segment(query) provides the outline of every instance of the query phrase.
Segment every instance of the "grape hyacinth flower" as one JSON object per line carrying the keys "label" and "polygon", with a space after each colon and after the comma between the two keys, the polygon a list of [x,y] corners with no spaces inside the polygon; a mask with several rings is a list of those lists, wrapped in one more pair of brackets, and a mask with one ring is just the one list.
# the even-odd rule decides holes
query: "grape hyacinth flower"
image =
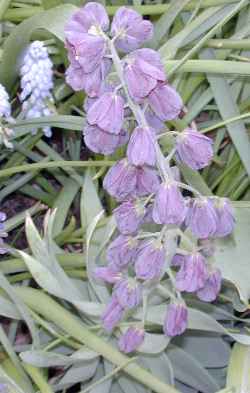
{"label": "grape hyacinth flower", "polygon": [[[141,44],[152,37],[153,25],[134,10],[124,7],[119,8],[114,16],[110,33],[108,17],[103,6],[95,3],[88,3],[75,13],[66,26],[66,45],[70,64],[66,74],[67,81],[75,91],[84,90],[87,96],[84,103],[87,121],[84,132],[84,144],[95,153],[107,155],[114,153],[119,145],[128,144],[125,157],[119,155],[119,159],[106,173],[103,180],[103,188],[118,204],[113,211],[117,227],[106,252],[106,266],[98,267],[93,274],[107,285],[112,297],[101,319],[105,330],[111,332],[124,319],[130,323],[136,309],[139,315],[143,315],[139,330],[131,326],[119,339],[119,348],[126,353],[135,351],[144,339],[147,306],[155,289],[164,291],[163,285],[168,284],[167,299],[171,298],[163,326],[164,335],[171,337],[182,334],[187,327],[187,309],[184,298],[188,291],[204,301],[213,301],[219,292],[222,278],[220,273],[212,264],[212,260],[205,247],[205,242],[210,242],[216,237],[226,236],[232,231],[234,222],[232,211],[227,200],[202,195],[190,185],[182,182],[180,171],[174,165],[173,158],[176,152],[178,160],[195,170],[203,169],[211,161],[213,153],[212,140],[189,126],[180,133],[173,129],[173,120],[178,119],[183,111],[183,102],[177,91],[168,82],[159,53],[149,48],[140,49]],[[159,139],[169,132],[173,146],[169,155],[163,155]],[[185,197],[182,189],[190,191],[189,197]],[[126,54],[120,56],[118,50]]]}
{"label": "grape hyacinth flower", "polygon": [[176,145],[178,157],[181,161],[194,170],[202,169],[209,164],[211,160],[213,155],[212,142],[211,138],[209,138],[190,128],[188,128],[181,132],[177,138],[177,145]]}
{"label": "grape hyacinth flower", "polygon": [[143,329],[139,327],[129,327],[124,334],[120,336],[118,344],[120,350],[125,353],[130,353],[136,350],[143,342],[145,333]]}
{"label": "grape hyacinth flower", "polygon": [[183,334],[183,332],[187,329],[188,315],[187,307],[184,304],[176,302],[172,303],[168,306],[167,311],[164,322],[163,329],[165,335],[169,337],[172,337]]}
{"label": "grape hyacinth flower", "polygon": [[6,219],[6,214],[2,212],[0,212],[0,256],[2,253],[2,255],[6,253],[7,251],[7,250],[4,246],[4,244],[3,239],[8,236],[4,229],[4,222]]}
{"label": "grape hyacinth flower", "polygon": [[15,121],[14,120],[11,116],[11,108],[9,96],[4,86],[0,84],[0,147],[2,143],[3,144],[8,148],[12,148],[13,146],[11,142],[9,141],[10,137],[14,134],[13,130],[3,124],[5,122],[12,123]]}
{"label": "grape hyacinth flower", "polygon": [[[25,118],[30,119],[44,116],[48,116],[54,113],[52,109],[54,102],[51,92],[54,86],[53,79],[53,69],[52,71],[53,64],[49,57],[47,49],[41,41],[35,41],[30,44],[24,53],[20,70],[21,80],[21,90],[20,99],[22,102],[22,108]],[[48,137],[52,136],[51,128],[46,125],[43,129],[44,134]],[[34,128],[33,133],[37,132]]]}

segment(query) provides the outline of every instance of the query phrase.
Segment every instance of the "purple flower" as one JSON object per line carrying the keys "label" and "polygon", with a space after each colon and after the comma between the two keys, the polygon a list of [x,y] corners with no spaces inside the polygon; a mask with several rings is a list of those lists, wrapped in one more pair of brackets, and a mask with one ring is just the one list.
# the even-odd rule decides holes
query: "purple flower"
{"label": "purple flower", "polygon": [[137,281],[132,278],[128,278],[120,281],[114,286],[114,295],[116,296],[119,303],[124,309],[131,309],[136,307],[141,303],[142,297],[142,290],[141,285],[136,282]]}
{"label": "purple flower", "polygon": [[129,236],[119,235],[116,239],[111,242],[108,248],[106,253],[107,259],[111,265],[113,265],[116,269],[120,270],[127,267],[129,263],[133,263],[137,252],[138,241],[132,237]]}
{"label": "purple flower", "polygon": [[125,311],[122,307],[118,301],[116,296],[112,296],[111,300],[103,314],[101,318],[103,326],[104,327],[106,331],[111,332],[116,325],[120,322],[124,315]]}
{"label": "purple flower", "polygon": [[214,235],[216,237],[224,237],[228,235],[233,231],[234,227],[235,221],[233,213],[233,210],[229,200],[226,198],[215,198],[217,199],[213,200],[216,213],[217,217],[217,226],[216,231]]}
{"label": "purple flower", "polygon": [[198,252],[185,256],[184,261],[182,264],[180,269],[176,275],[176,288],[180,291],[195,292],[204,286],[208,276],[208,273],[206,265],[206,261],[204,257],[199,253]]}
{"label": "purple flower", "polygon": [[165,129],[165,125],[163,121],[158,117],[156,115],[152,110],[149,106],[145,112],[145,117],[148,125],[154,130],[156,134],[160,133]]}
{"label": "purple flower", "polygon": [[147,96],[156,86],[158,81],[165,81],[166,77],[165,76],[164,67],[160,59],[160,55],[155,51],[151,49],[145,48],[144,49],[140,49],[134,52],[126,58],[126,65],[124,69],[124,76],[127,83],[128,89],[130,95],[134,100],[139,102]]}
{"label": "purple flower", "polygon": [[125,52],[129,52],[139,47],[143,43],[151,38],[153,33],[153,27],[152,23],[146,20],[143,20],[142,16],[135,11],[129,8],[124,7],[120,7],[114,16],[111,28],[111,33],[113,37],[116,36],[115,44],[117,48]]}
{"label": "purple flower", "polygon": [[137,166],[141,166],[145,164],[151,165],[155,165],[156,158],[155,147],[155,143],[156,143],[154,134],[152,129],[148,128],[136,127],[131,136],[128,146],[127,153],[128,159],[130,163]]}
{"label": "purple flower", "polygon": [[69,59],[73,66],[77,67],[81,67],[84,73],[90,73],[94,71],[101,63],[104,57],[106,50],[106,45],[105,40],[101,37],[92,35],[86,34],[82,34],[82,39],[75,41],[66,40],[66,44],[65,45],[68,51]]}
{"label": "purple flower", "polygon": [[188,317],[188,313],[186,305],[182,303],[171,303],[168,307],[164,322],[163,329],[165,335],[170,337],[174,337],[175,336],[180,335],[187,329]]}
{"label": "purple flower", "polygon": [[65,28],[65,34],[66,38],[70,41],[77,41],[81,40],[83,34],[87,33],[91,34],[91,32],[97,34],[99,29],[106,31],[109,26],[109,19],[105,9],[101,4],[94,2],[89,2],[83,7],[75,13],[73,15],[67,24]]}
{"label": "purple flower", "polygon": [[126,330],[126,331],[119,339],[118,345],[121,352],[128,353],[135,351],[143,342],[145,333],[143,329],[136,327],[131,327]]}
{"label": "purple flower", "polygon": [[105,131],[115,134],[119,134],[121,130],[123,122],[124,116],[124,101],[122,97],[112,92],[105,93],[98,99],[94,103],[89,109],[87,114],[87,118],[88,122],[92,125],[97,125]]}
{"label": "purple flower", "polygon": [[208,165],[211,160],[213,156],[212,140],[209,138],[190,128],[186,128],[177,138],[176,148],[177,150],[178,158],[192,169],[197,170],[203,168]]}
{"label": "purple flower", "polygon": [[141,167],[137,167],[136,170],[136,194],[139,196],[143,196],[147,195],[151,193],[155,193],[158,189],[160,185],[160,180],[157,171],[147,166],[143,166]]}
{"label": "purple flower", "polygon": [[203,287],[197,291],[197,295],[200,300],[207,302],[211,302],[215,300],[220,291],[222,278],[220,270],[216,269],[211,271],[210,271],[207,279]]}
{"label": "purple flower", "polygon": [[116,149],[124,143],[125,143],[128,137],[128,133],[123,130],[117,135],[108,133],[97,126],[91,126],[87,124],[84,130],[84,142],[88,148],[96,153],[107,155],[114,153]]}
{"label": "purple flower", "polygon": [[130,200],[125,202],[124,202],[114,210],[114,214],[116,221],[118,229],[121,233],[126,235],[135,233],[138,229],[141,224],[142,223],[145,212],[145,208],[144,207],[140,202]]}
{"label": "purple flower", "polygon": [[168,84],[164,83],[158,83],[154,90],[152,90],[148,97],[148,101],[152,109],[159,118],[163,121],[171,120],[176,119],[179,115],[182,109],[183,105],[182,99],[173,87]]}
{"label": "purple flower", "polygon": [[207,198],[198,198],[194,200],[189,208],[186,219],[186,224],[197,238],[203,239],[214,236],[216,232],[217,226],[217,216],[211,200]]}
{"label": "purple flower", "polygon": [[99,267],[95,269],[94,274],[95,278],[100,279],[106,282],[111,284],[115,284],[116,283],[122,279],[122,275],[121,272],[117,271],[111,264],[110,266],[104,267]]}
{"label": "purple flower", "polygon": [[72,88],[72,89],[76,91],[85,90],[89,97],[96,97],[100,95],[102,84],[107,75],[110,70],[111,64],[112,64],[110,59],[104,59],[95,69],[95,70],[89,73],[85,74],[82,68],[79,64],[76,65],[71,63],[66,72],[66,81]]}
{"label": "purple flower", "polygon": [[112,196],[116,198],[117,200],[121,201],[134,196],[136,192],[137,182],[137,168],[129,164],[126,159],[121,159],[123,160],[118,161],[114,166],[110,168],[105,177],[103,181],[103,186],[106,191]]}
{"label": "purple flower", "polygon": [[184,221],[187,209],[185,203],[185,201],[175,181],[167,181],[169,182],[162,183],[157,192],[154,203],[153,212],[153,218],[156,223],[161,224],[171,224],[180,225]]}
{"label": "purple flower", "polygon": [[183,264],[185,260],[185,256],[181,254],[175,254],[171,261],[171,266],[182,266],[182,264]]}
{"label": "purple flower", "polygon": [[165,251],[163,245],[158,242],[160,241],[157,240],[153,241],[147,241],[143,243],[138,252],[135,263],[135,270],[137,279],[146,280],[159,279],[161,275],[163,267],[165,260]]}

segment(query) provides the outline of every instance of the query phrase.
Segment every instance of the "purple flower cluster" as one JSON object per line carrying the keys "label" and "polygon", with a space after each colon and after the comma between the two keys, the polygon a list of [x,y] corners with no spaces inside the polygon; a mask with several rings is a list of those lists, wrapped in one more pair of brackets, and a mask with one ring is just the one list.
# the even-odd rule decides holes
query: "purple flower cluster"
{"label": "purple flower cluster", "polygon": [[[228,200],[215,197],[204,197],[190,187],[194,197],[184,197],[182,191],[185,186],[176,173],[176,167],[172,167],[162,152],[158,140],[159,132],[164,131],[164,122],[177,119],[181,114],[183,107],[182,99],[166,79],[165,71],[158,52],[147,48],[139,49],[140,45],[152,37],[153,29],[151,22],[143,20],[137,12],[123,6],[115,13],[108,36],[109,21],[104,7],[97,3],[88,3],[71,18],[65,29],[66,43],[70,64],[65,78],[74,90],[85,90],[87,97],[84,104],[87,122],[84,132],[84,142],[92,151],[106,155],[112,154],[120,146],[128,143],[126,157],[118,161],[106,174],[103,181],[103,188],[121,204],[113,210],[119,234],[109,245],[106,256],[108,262],[107,267],[98,267],[94,275],[112,286],[111,299],[102,317],[102,324],[109,333],[127,316],[131,316],[134,310],[142,304],[144,289],[148,292],[157,286],[164,275],[168,273],[173,289],[172,301],[167,309],[163,331],[168,336],[175,336],[183,333],[187,326],[188,312],[181,292],[196,293],[201,300],[213,301],[219,292],[221,283],[221,274],[211,266],[198,242],[219,236],[226,236],[232,232],[234,223],[233,213]],[[212,140],[193,129],[187,128],[180,133],[176,133],[174,150],[177,160],[195,170],[199,170],[209,164],[213,156]],[[189,229],[197,240],[197,245],[190,251],[183,250],[183,254],[177,254],[172,261],[167,260],[167,239],[169,230],[176,231],[176,249],[179,234]],[[132,352],[143,342],[144,330],[136,327],[130,327],[120,338],[118,347],[125,352]],[[152,223],[160,228],[159,232],[147,233],[143,232],[145,223]],[[124,52],[121,58],[119,51]]]}

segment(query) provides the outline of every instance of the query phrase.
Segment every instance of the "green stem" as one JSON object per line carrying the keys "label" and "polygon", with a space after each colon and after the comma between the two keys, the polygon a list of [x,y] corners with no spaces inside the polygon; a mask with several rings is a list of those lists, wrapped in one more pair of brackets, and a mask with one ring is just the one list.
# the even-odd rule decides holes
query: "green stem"
{"label": "green stem", "polygon": [[23,362],[23,366],[33,381],[39,389],[40,391],[40,393],[53,393],[53,391],[50,385],[49,385],[41,371],[37,368],[29,364]]}
{"label": "green stem", "polygon": [[249,50],[250,48],[250,39],[210,39],[206,44],[207,47],[219,49],[228,49]]}
{"label": "green stem", "polygon": [[218,128],[220,128],[224,126],[233,122],[247,118],[249,118],[250,116],[250,112],[237,116],[233,117],[224,121],[218,123],[210,127],[208,127],[199,131],[202,133],[206,133]]}
{"label": "green stem", "polygon": [[[250,75],[249,64],[243,62],[235,61],[213,60],[189,60],[176,71],[179,73],[185,72],[198,73],[228,74],[243,75]],[[166,71],[168,75],[179,63],[179,60],[164,60],[165,66]]]}
{"label": "green stem", "polygon": [[1,22],[11,2],[11,0],[1,0],[0,5],[0,20]]}
{"label": "green stem", "polygon": [[[59,326],[72,337],[86,345],[89,348],[98,353],[109,361],[117,366],[122,366],[130,359],[121,353],[106,342],[100,337],[91,332],[71,313],[56,302],[50,297],[41,291],[35,289],[23,287],[14,287],[17,294],[25,303],[29,307],[47,319]],[[124,372],[145,386],[157,393],[177,393],[178,391],[173,387],[164,383],[149,372],[141,367],[137,364],[131,364],[124,367]]]}
{"label": "green stem", "polygon": [[2,170],[0,170],[0,178],[2,177],[6,177],[17,173],[24,172],[35,171],[39,169],[54,168],[77,167],[94,167],[111,166],[116,162],[107,160],[105,161],[65,161],[61,161],[45,162],[41,163],[27,164],[14,167]]}

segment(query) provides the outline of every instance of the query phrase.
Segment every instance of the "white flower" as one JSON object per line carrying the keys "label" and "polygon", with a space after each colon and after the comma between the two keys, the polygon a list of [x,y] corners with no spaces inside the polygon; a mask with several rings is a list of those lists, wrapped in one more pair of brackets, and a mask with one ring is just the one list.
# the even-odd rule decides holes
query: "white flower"
{"label": "white flower", "polygon": [[0,84],[0,118],[4,118],[7,120],[11,115],[11,108],[9,100],[9,96],[4,86]]}

